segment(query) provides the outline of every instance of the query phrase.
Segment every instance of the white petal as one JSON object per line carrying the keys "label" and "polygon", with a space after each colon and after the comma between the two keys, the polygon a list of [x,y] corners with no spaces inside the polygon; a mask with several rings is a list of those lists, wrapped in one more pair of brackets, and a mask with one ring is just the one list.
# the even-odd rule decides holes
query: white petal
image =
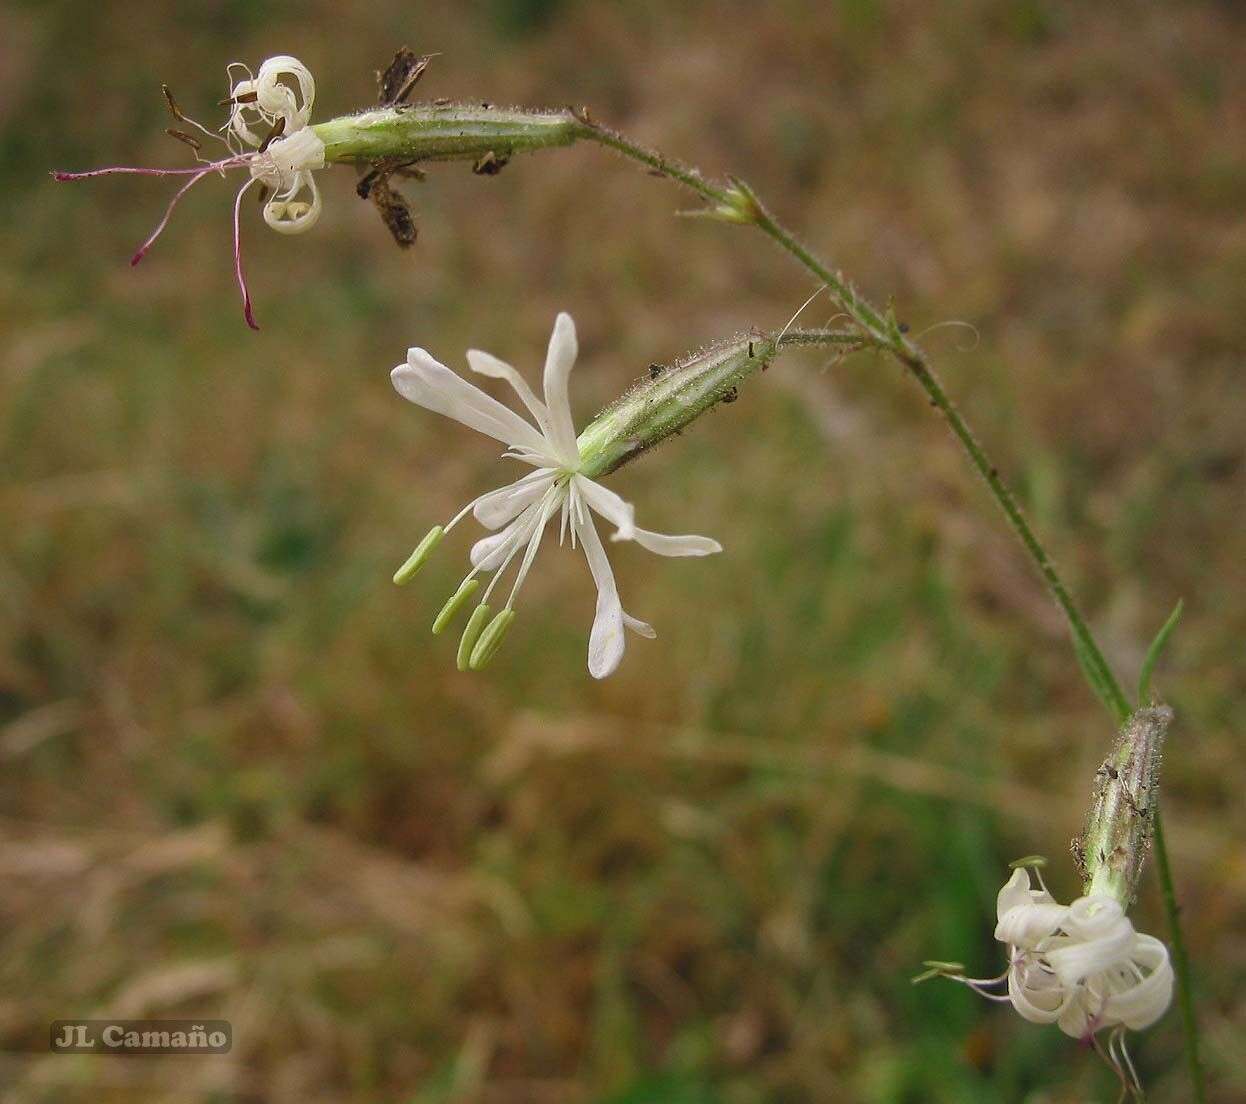
{"label": "white petal", "polygon": [[652,626],[630,615],[623,611],[623,619],[625,627],[640,636],[647,639],[655,639],[657,634]]}
{"label": "white petal", "polygon": [[1065,991],[1050,975],[1046,975],[1035,965],[1022,961],[1010,968],[1008,980],[1009,997],[1016,1011],[1026,1020],[1036,1023],[1051,1023],[1056,1021],[1065,1010],[1068,998]]}
{"label": "white petal", "polygon": [[612,539],[632,539],[635,533],[634,516],[634,507],[618,495],[601,484],[580,475],[575,475],[574,480],[579,491],[589,506],[615,525],[617,530]]}
{"label": "white petal", "polygon": [[573,509],[573,522],[598,590],[595,618],[590,635],[588,658],[588,668],[592,676],[599,679],[605,678],[616,670],[622,658],[625,646],[623,613],[609,561],[590,516],[586,513],[582,520],[575,519]]}
{"label": "white petal", "polygon": [[549,342],[544,373],[545,402],[548,409],[551,440],[558,452],[558,458],[565,466],[574,467],[578,463],[579,455],[568,396],[568,379],[578,352],[578,346],[574,323],[569,313],[559,312]]}
{"label": "white petal", "polygon": [[1116,901],[1105,897],[1083,897],[1074,902],[1061,926],[1069,935],[1069,942],[1047,953],[1047,959],[1063,984],[1070,986],[1080,983],[1089,976],[1121,965],[1127,961],[1136,939],[1134,928]]}
{"label": "white petal", "polygon": [[515,482],[481,496],[473,503],[472,512],[479,523],[494,531],[513,520],[525,507],[543,496],[553,482],[555,469],[541,468]]}
{"label": "white petal", "polygon": [[470,561],[473,567],[486,572],[496,570],[505,560],[510,551],[527,537],[527,528],[533,506],[529,506],[513,521],[501,531],[477,541],[470,550]]}
{"label": "white petal", "polygon": [[[659,533],[635,527],[631,538],[643,547],[656,554],[669,557],[703,556],[721,552],[722,548],[721,544],[712,538],[694,535],[672,535]],[[617,540],[628,539],[620,533],[613,538]]]}
{"label": "white petal", "polygon": [[1171,1002],[1173,987],[1173,972],[1167,949],[1159,940],[1149,935],[1139,934],[1131,956],[1133,963],[1149,972],[1144,978],[1123,992],[1112,995],[1106,1001],[1104,1015],[1134,1030],[1143,1029],[1158,1020]]}
{"label": "white petal", "polygon": [[466,354],[469,364],[473,371],[491,378],[503,379],[508,382],[533,416],[543,432],[548,432],[548,415],[546,406],[535,394],[529,385],[514,367],[484,351],[469,348]]}
{"label": "white petal", "polygon": [[428,409],[454,419],[510,446],[524,446],[538,453],[547,453],[548,447],[542,435],[520,416],[434,359],[422,347],[408,350],[408,363],[392,369],[391,379],[396,390],[405,398]]}
{"label": "white petal", "polygon": [[1003,943],[1031,950],[1035,949],[1040,941],[1050,936],[1060,928],[1068,913],[1068,908],[1054,903],[1035,904],[1031,903],[1013,907],[1007,911],[997,924],[993,937]]}
{"label": "white petal", "polygon": [[1002,921],[1007,912],[1016,907],[1031,904],[1030,893],[1031,880],[1028,868],[1020,867],[1015,869],[1009,879],[997,894],[997,920]]}

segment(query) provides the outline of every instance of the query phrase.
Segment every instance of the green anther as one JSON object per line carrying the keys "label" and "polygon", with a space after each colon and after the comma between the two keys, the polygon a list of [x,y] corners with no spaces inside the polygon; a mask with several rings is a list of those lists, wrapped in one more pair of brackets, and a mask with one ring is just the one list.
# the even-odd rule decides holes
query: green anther
{"label": "green anther", "polygon": [[438,525],[433,527],[419,543],[408,559],[394,574],[393,581],[396,585],[403,585],[410,581],[425,563],[444,535],[444,528]]}
{"label": "green anther", "polygon": [[515,617],[514,609],[505,608],[497,614],[480,635],[479,639],[472,650],[470,658],[470,666],[472,670],[481,670],[489,663],[499,648],[506,633]]}
{"label": "green anther", "polygon": [[1047,865],[1047,860],[1044,856],[1038,855],[1029,855],[1009,863],[1009,868],[1014,870],[1024,868],[1040,868]]}
{"label": "green anther", "polygon": [[467,601],[481,585],[479,579],[469,578],[462,583],[455,593],[445,604],[433,623],[432,634],[440,634]]}
{"label": "green anther", "polygon": [[456,663],[458,670],[465,671],[469,669],[469,662],[478,639],[490,614],[489,607],[482,603],[473,612],[464,630],[458,649]]}

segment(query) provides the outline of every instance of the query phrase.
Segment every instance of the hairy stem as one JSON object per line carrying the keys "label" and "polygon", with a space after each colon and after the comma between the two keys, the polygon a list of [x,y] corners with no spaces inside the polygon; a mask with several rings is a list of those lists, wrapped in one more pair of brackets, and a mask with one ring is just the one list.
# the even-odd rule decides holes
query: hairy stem
{"label": "hairy stem", "polygon": [[[687,187],[710,205],[703,213],[726,221],[754,225],[821,282],[858,331],[858,345],[884,350],[908,370],[960,443],[1065,616],[1082,673],[1120,726],[1131,714],[1129,702],[1073,597],[992,461],[940,383],[925,352],[907,336],[891,310],[880,311],[859,295],[849,280],[817,258],[769,212],[745,182],[730,178],[726,184],[711,183],[695,168],[631,141],[621,134],[592,121],[584,111],[539,112],[500,109],[487,105],[437,104],[377,109],[319,124],[313,128],[326,144],[325,161],[357,164],[472,159],[491,153],[495,158],[591,140]],[[1205,1100],[1187,956],[1163,832],[1157,810],[1154,841],[1157,870],[1173,948],[1187,1053],[1195,1103]],[[783,345],[838,343],[804,339],[796,331],[783,337]]]}
{"label": "hairy stem", "polygon": [[[885,350],[906,368],[938,410],[965,451],[1066,617],[1079,659],[1087,677],[1119,725],[1129,717],[1132,708],[1085,619],[1048,554],[1024,516],[1015,497],[936,376],[925,352],[906,336],[890,312],[881,313],[861,297],[841,273],[830,269],[784,228],[741,180],[726,187],[712,185],[695,169],[631,142],[619,133],[585,122],[578,136],[602,144],[687,187],[718,207],[713,213],[727,221],[752,223],[826,286],[837,307],[851,318],[873,346]],[[1157,873],[1172,946],[1189,1072],[1196,1104],[1206,1101],[1188,959],[1161,818],[1156,810],[1154,840]]]}

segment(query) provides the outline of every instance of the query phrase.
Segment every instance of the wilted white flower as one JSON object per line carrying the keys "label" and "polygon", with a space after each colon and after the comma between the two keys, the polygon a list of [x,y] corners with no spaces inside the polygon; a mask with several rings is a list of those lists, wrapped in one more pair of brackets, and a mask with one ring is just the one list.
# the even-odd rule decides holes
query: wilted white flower
{"label": "wilted white flower", "polygon": [[[193,148],[198,165],[181,169],[117,166],[77,173],[57,172],[52,175],[61,182],[114,174],[189,177],[170,202],[160,222],[131,258],[132,266],[141,261],[165,229],[179,201],[194,185],[210,174],[246,169],[250,177],[236,192],[233,210],[234,267],[248,325],[257,328],[242,266],[240,224],[240,209],[243,195],[258,182],[264,192],[263,220],[273,229],[290,235],[313,228],[321,214],[321,198],[312,172],[325,166],[325,144],[309,124],[316,86],[308,68],[296,58],[284,55],[266,60],[254,76],[239,62],[228,66],[230,119],[215,133],[184,114],[165,90],[174,118],[197,131],[198,135],[223,144],[229,155],[213,160],[201,156],[202,142],[195,134],[173,129],[168,132]],[[245,74],[235,80],[235,69]]]}
{"label": "wilted white flower", "polygon": [[1009,947],[1008,996],[1019,1014],[1035,1023],[1056,1023],[1068,1035],[1086,1040],[1102,1029],[1120,1027],[1138,1030],[1151,1025],[1164,1013],[1172,997],[1173,973],[1166,946],[1154,937],[1137,932],[1117,899],[1101,894],[1080,897],[1067,907],[1055,902],[1045,888],[1032,889],[1028,869],[1017,869],[998,894],[995,938]]}
{"label": "wilted white flower", "polygon": [[[1008,965],[1004,972],[993,978],[967,978],[960,963],[927,962],[928,970],[914,981],[941,976],[962,982],[990,1000],[1010,1003],[1026,1021],[1043,1024],[1055,1023],[1068,1035],[1091,1044],[1118,1073],[1125,1092],[1141,1098],[1142,1091],[1123,1039],[1127,1029],[1141,1030],[1157,1021],[1171,1003],[1174,975],[1166,946],[1156,938],[1136,931],[1119,900],[1106,894],[1088,894],[1066,906],[1056,902],[1039,877],[1039,887],[1033,888],[1028,867],[1020,864],[998,894],[995,938],[1007,946]],[[1106,1050],[1098,1041],[1100,1031],[1109,1033]]]}
{"label": "wilted white flower", "polygon": [[[515,600],[532,566],[546,527],[557,513],[560,517],[560,543],[567,536],[582,548],[597,588],[596,612],[589,640],[588,667],[593,677],[604,678],[616,670],[624,651],[624,628],[651,639],[654,629],[624,612],[611,567],[592,517],[594,511],[615,527],[613,540],[631,540],[663,556],[701,556],[721,551],[719,543],[703,536],[661,534],[635,526],[633,506],[583,472],[588,462],[576,433],[568,399],[568,379],[577,355],[576,331],[569,313],[558,314],[545,358],[543,400],[514,368],[487,353],[470,349],[466,355],[472,371],[508,382],[531,416],[531,422],[444,366],[422,348],[409,349],[407,362],[394,368],[391,377],[397,391],[412,402],[456,420],[507,445],[506,455],[535,469],[516,481],[477,497],[443,526],[434,527],[395,576],[395,582],[404,583],[418,571],[444,535],[470,513],[493,534],[477,541],[470,553],[472,568],[434,622],[433,632],[440,632],[481,586],[479,575],[493,575],[469,621],[457,652],[459,669],[480,669],[492,658],[513,618]],[[495,615],[488,602],[511,562],[520,559],[506,602]]]}

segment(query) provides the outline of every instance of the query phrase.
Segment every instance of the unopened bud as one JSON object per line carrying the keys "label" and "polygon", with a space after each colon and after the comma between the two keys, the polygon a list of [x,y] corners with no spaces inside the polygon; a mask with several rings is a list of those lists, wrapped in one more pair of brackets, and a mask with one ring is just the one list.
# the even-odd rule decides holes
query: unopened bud
{"label": "unopened bud", "polygon": [[738,387],[759,368],[764,369],[774,357],[777,343],[773,336],[742,336],[700,351],[670,366],[655,364],[629,391],[595,418],[578,437],[582,474],[593,479],[606,475],[683,428],[720,402],[732,402],[738,395]]}
{"label": "unopened bud", "polygon": [[739,224],[755,224],[761,220],[763,213],[760,203],[751,188],[740,179],[732,177],[731,186],[724,191],[724,199],[706,212],[711,217],[724,221]]}
{"label": "unopened bud", "polygon": [[432,554],[444,535],[444,528],[438,525],[433,527],[419,543],[407,560],[394,574],[393,581],[396,585],[404,585],[414,577]]}
{"label": "unopened bud", "polygon": [[1072,849],[1083,877],[1086,895],[1107,894],[1128,908],[1135,895],[1141,871],[1150,846],[1157,807],[1162,744],[1173,713],[1166,705],[1140,709],[1128,719],[1111,753],[1097,771],[1092,803],[1083,834],[1073,841]]}

